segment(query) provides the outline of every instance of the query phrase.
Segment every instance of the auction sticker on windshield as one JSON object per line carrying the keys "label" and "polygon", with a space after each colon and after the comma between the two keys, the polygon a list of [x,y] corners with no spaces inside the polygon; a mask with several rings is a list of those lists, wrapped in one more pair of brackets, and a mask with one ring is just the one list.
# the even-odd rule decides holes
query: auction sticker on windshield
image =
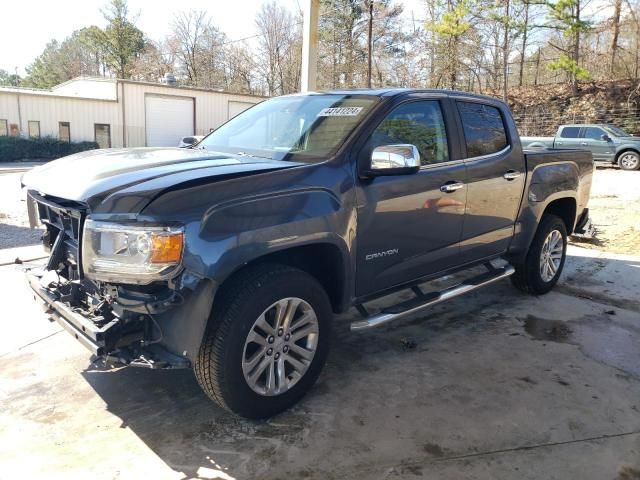
{"label": "auction sticker on windshield", "polygon": [[332,107],[330,108],[324,108],[319,112],[318,116],[322,117],[335,116],[357,116],[363,109],[363,107]]}

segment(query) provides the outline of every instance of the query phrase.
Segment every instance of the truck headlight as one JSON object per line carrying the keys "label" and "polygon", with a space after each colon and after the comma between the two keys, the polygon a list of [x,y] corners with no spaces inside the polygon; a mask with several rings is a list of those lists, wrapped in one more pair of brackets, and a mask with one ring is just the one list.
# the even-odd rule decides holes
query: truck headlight
{"label": "truck headlight", "polygon": [[147,226],[134,226],[86,219],[84,226],[82,245],[82,266],[85,275],[90,279],[119,283],[147,284],[157,280],[165,279],[173,275],[181,263],[184,243],[184,233],[183,228]]}

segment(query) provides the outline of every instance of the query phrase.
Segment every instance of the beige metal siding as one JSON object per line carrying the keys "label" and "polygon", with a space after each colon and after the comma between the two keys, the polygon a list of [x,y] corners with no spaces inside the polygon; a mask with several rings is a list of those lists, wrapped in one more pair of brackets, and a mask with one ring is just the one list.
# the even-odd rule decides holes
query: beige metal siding
{"label": "beige metal siding", "polygon": [[[28,132],[28,121],[40,121],[40,137],[50,136],[57,138],[59,134],[59,122],[70,122],[71,142],[88,141],[94,141],[94,124],[98,123],[111,125],[112,139],[112,146],[117,147],[122,146],[121,137],[121,126],[118,111],[118,103],[114,101],[106,101],[70,98],[20,93],[19,100],[22,123],[21,128],[22,133],[25,137]],[[18,123],[18,94],[0,92],[0,118],[8,118],[9,124]]]}
{"label": "beige metal siding", "polygon": [[168,87],[164,86],[123,82],[124,90],[126,127],[127,135],[127,147],[145,146],[145,94],[169,95],[175,97],[195,98],[195,135],[204,135],[228,121],[229,101],[249,103],[259,103],[262,98],[245,95],[239,95],[183,88]]}
{"label": "beige metal siding", "polygon": [[8,133],[12,132],[11,131],[11,125],[17,125],[19,122],[19,117],[16,98],[16,94],[0,93],[0,119],[7,119],[7,125]]}
{"label": "beige metal siding", "polygon": [[[58,95],[56,91],[19,91],[9,88],[0,88],[0,119],[6,119],[10,130],[12,124],[19,124],[23,137],[28,134],[28,121],[39,121],[41,137],[50,136],[58,138],[60,122],[70,122],[71,142],[86,141],[94,141],[94,124],[108,124],[110,127],[112,147],[123,147],[123,122],[126,126],[127,147],[144,147],[146,142],[145,121],[145,94],[168,95],[195,99],[195,135],[203,135],[218,127],[229,119],[229,112],[237,112],[238,106],[258,103],[264,99],[258,97],[195,89],[171,87],[167,85],[118,81],[116,85],[118,100],[106,100]],[[69,91],[76,92],[70,85],[57,89],[61,92]],[[18,109],[18,98],[20,105],[20,113]]]}

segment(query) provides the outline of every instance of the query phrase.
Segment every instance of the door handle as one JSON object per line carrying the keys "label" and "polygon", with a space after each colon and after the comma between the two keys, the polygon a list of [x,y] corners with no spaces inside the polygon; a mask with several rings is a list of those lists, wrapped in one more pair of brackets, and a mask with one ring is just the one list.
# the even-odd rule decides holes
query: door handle
{"label": "door handle", "polygon": [[505,173],[504,172],[503,178],[510,181],[515,179],[521,176],[522,174],[521,172],[513,170],[510,170]]}
{"label": "door handle", "polygon": [[464,187],[464,183],[460,182],[453,182],[451,183],[447,183],[441,186],[440,188],[441,192],[446,193],[451,193],[456,191]]}
{"label": "door handle", "polygon": [[556,145],[561,145],[564,143],[562,142],[555,142]]}
{"label": "door handle", "polygon": [[588,145],[587,142],[581,142],[582,147],[583,146],[587,146]]}

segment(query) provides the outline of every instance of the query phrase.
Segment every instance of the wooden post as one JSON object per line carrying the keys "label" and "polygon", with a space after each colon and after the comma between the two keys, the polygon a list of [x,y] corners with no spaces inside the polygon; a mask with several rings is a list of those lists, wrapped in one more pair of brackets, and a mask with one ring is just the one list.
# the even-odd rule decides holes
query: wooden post
{"label": "wooden post", "polygon": [[316,90],[317,70],[318,25],[320,0],[304,0],[303,13],[304,17],[303,34],[302,68],[301,77],[301,92]]}

